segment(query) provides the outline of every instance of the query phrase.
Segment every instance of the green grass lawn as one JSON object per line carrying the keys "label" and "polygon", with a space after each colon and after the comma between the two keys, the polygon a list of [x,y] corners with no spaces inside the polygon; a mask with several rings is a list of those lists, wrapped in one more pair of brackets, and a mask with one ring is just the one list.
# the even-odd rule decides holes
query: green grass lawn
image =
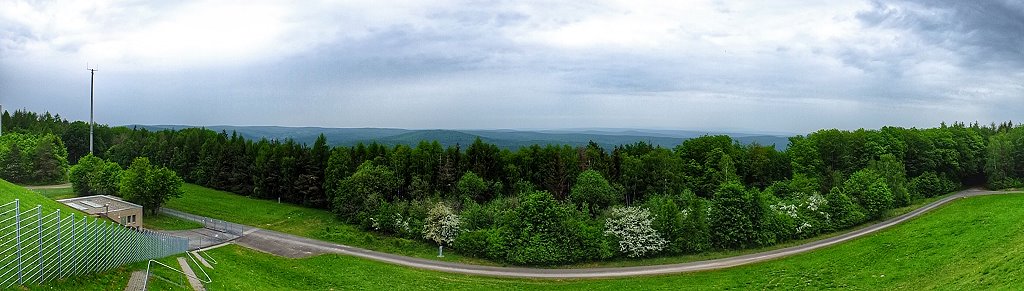
{"label": "green grass lawn", "polygon": [[123,290],[127,284],[133,270],[141,269],[145,270],[145,262],[140,262],[119,267],[100,273],[89,275],[78,276],[47,282],[41,285],[29,284],[25,286],[15,286],[12,288],[31,290],[56,290],[93,291],[116,290]]}
{"label": "green grass lawn", "polygon": [[869,236],[820,250],[772,261],[722,270],[683,274],[616,279],[580,280],[528,280],[467,276],[414,269],[342,255],[324,255],[303,259],[286,259],[232,245],[213,250],[209,253],[221,263],[211,272],[214,282],[208,286],[212,290],[343,290],[351,289],[400,290],[477,290],[495,289],[532,290],[538,289],[609,290],[654,289],[662,290],[721,289],[753,290],[758,289],[939,289],[953,290],[1002,289],[1020,290],[1024,287],[1024,223],[1024,207],[1024,194],[976,197],[958,201],[908,222]]}
{"label": "green grass lawn", "polygon": [[[111,290],[119,288],[123,289],[129,277],[123,274],[130,274],[131,265],[126,267],[120,267],[104,273],[87,276],[79,276],[49,283],[43,286],[30,286],[29,289],[36,290]],[[43,213],[49,213],[59,208],[64,213],[80,213],[75,210],[38,193],[24,188],[4,180],[0,179],[0,204],[4,204],[18,199],[21,205],[21,209],[25,210],[33,208],[37,205],[42,205]]]}
{"label": "green grass lawn", "polygon": [[[214,281],[207,287],[211,290],[343,290],[351,289],[452,290],[510,289],[515,290],[593,289],[598,290],[647,289],[675,290],[686,289],[820,289],[833,288],[856,289],[1007,289],[1024,289],[1024,223],[1024,193],[962,199],[905,223],[872,235],[823,249],[777,260],[722,270],[672,275],[594,280],[535,280],[480,277],[419,270],[343,255],[324,255],[303,259],[287,259],[232,245],[209,251],[219,263],[210,273]],[[47,283],[41,286],[27,286],[31,290],[116,290],[124,287],[131,271],[146,268],[144,261],[95,275],[79,277]],[[18,197],[28,203],[46,203],[46,198],[0,180],[0,198]],[[177,288],[171,284],[155,283],[153,290],[171,290]],[[296,225],[296,222],[267,223],[273,226]],[[169,271],[163,271],[172,280],[182,280]],[[272,214],[251,212],[254,217],[264,217]],[[173,262],[169,257],[160,261]]]}
{"label": "green grass lawn", "polygon": [[[215,190],[192,184],[185,184],[183,197],[169,200],[166,207],[223,220],[270,229],[286,233],[379,251],[421,258],[487,265],[503,265],[500,263],[458,255],[458,250],[446,249],[444,258],[437,258],[437,247],[424,242],[381,235],[367,232],[339,220],[329,211],[310,208],[267,200],[250,198],[228,192]],[[562,268],[633,266],[678,263],[727,257],[787,247],[838,235],[858,228],[853,228],[844,231],[827,234],[812,238],[761,248],[707,252],[696,254],[633,259],[625,258],[560,266]],[[886,219],[906,213],[941,198],[942,196],[915,201],[913,205],[888,211],[881,219]],[[869,226],[872,222],[860,226]]]}
{"label": "green grass lawn", "polygon": [[[133,271],[146,270],[148,260],[123,266],[100,273],[57,280],[38,285],[28,284],[17,288],[29,290],[65,290],[86,291],[123,290],[127,284]],[[148,290],[191,290],[185,277],[179,273],[153,263],[152,268],[152,275],[147,287]],[[175,258],[186,256],[184,254],[158,259],[161,262],[172,267],[176,270],[181,270]],[[195,265],[188,261],[195,272],[200,272]],[[164,281],[156,277],[161,277],[171,282]],[[198,275],[204,279],[203,274]],[[187,288],[180,288],[179,285]]]}
{"label": "green grass lawn", "polygon": [[[40,290],[123,290],[133,270],[145,270],[146,261],[121,266],[98,274],[83,275],[47,282],[41,285],[29,284],[25,286],[17,286],[11,287],[17,289]],[[48,214],[57,209],[62,210],[62,216],[68,213],[81,213],[68,207],[45,196],[37,190],[30,190],[0,179],[0,204],[5,204],[15,199],[19,200],[23,211],[33,208],[37,205],[42,205],[43,213]],[[190,223],[186,221],[182,222],[175,218],[159,218],[155,221],[160,224],[182,227]],[[9,258],[2,258],[0,265],[4,265]],[[157,283],[157,287],[174,285]],[[152,288],[149,290],[164,290],[167,288]],[[0,242],[0,247],[11,242]]]}
{"label": "green grass lawn", "polygon": [[[184,196],[169,200],[165,207],[218,219],[269,229],[291,234],[391,253],[423,258],[437,259],[437,246],[420,241],[386,236],[363,231],[339,220],[329,211],[310,208],[267,200],[250,198],[228,192],[215,190],[191,184],[184,184]],[[443,260],[483,264],[495,264],[486,261],[460,256],[456,252],[446,252]]]}
{"label": "green grass lawn", "polygon": [[50,198],[4,180],[0,179],[0,204],[5,204],[19,198],[22,209],[28,209],[36,206],[37,205],[42,205],[43,213],[48,213],[60,208],[62,212],[69,211],[76,213],[81,213]]}
{"label": "green grass lawn", "polygon": [[144,216],[143,223],[144,227],[148,229],[165,230],[182,230],[202,228],[203,224],[189,220],[182,219],[175,217],[159,213],[157,214],[148,214]]}

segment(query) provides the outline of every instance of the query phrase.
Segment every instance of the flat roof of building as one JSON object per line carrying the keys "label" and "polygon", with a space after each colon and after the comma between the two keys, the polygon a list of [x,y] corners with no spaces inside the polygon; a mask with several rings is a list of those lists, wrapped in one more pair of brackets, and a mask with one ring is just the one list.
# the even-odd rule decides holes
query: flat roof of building
{"label": "flat roof of building", "polygon": [[92,196],[79,197],[57,200],[57,201],[76,209],[89,214],[97,214],[134,208],[142,209],[142,206],[129,202],[123,200],[118,197],[106,195],[96,195]]}

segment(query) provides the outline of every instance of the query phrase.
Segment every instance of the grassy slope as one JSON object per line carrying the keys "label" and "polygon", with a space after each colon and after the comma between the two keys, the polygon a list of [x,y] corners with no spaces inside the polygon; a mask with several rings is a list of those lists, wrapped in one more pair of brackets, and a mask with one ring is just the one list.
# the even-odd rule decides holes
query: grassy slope
{"label": "grassy slope", "polygon": [[[460,256],[457,250],[446,250],[444,258],[436,258],[436,246],[420,241],[384,236],[366,232],[340,221],[329,211],[246,197],[228,192],[215,190],[187,183],[184,188],[185,194],[168,202],[167,207],[223,220],[265,228],[301,236],[386,252],[421,258],[489,265],[500,265],[497,263],[480,259]],[[709,252],[696,254],[636,259],[619,259],[597,262],[581,263],[561,267],[599,267],[632,266],[676,263],[727,257],[792,246],[836,235],[854,230],[850,229],[842,232],[838,232],[763,248]],[[941,198],[941,196],[917,201],[911,206],[890,210],[882,219],[898,216]]]}
{"label": "grassy slope", "polygon": [[[223,220],[260,227],[296,235],[392,253],[424,258],[436,258],[437,247],[420,241],[384,236],[366,232],[340,221],[329,211],[309,208],[267,200],[255,199],[227,192],[215,190],[191,184],[185,184],[183,197],[168,200],[166,207]],[[452,251],[446,254],[443,260],[487,264],[488,262],[460,256]]]}
{"label": "grassy slope", "polygon": [[[291,289],[296,290],[337,288],[348,289],[584,289],[611,290],[641,288],[648,289],[761,289],[765,288],[810,289],[838,288],[875,289],[977,289],[981,288],[1024,289],[1024,233],[1024,209],[1018,207],[1024,200],[1024,194],[978,197],[962,200],[880,233],[825,249],[784,259],[719,271],[674,275],[602,280],[565,280],[555,281],[508,279],[466,276],[412,269],[345,256],[328,255],[296,260],[280,258],[235,246],[210,251],[221,263],[213,272],[214,283],[209,286],[214,290]],[[28,288],[35,290],[97,290],[118,289],[125,284],[132,269],[144,268],[144,264],[134,264],[96,275],[71,279]],[[43,204],[44,208],[63,206],[22,188],[0,180],[0,199],[10,200],[16,197],[26,203]]]}
{"label": "grassy slope", "polygon": [[67,211],[75,211],[76,213],[80,213],[73,209],[40,194],[11,183],[4,180],[0,179],[0,205],[19,199],[22,209],[29,209],[34,207],[37,205],[42,205],[44,214],[60,208],[62,212]]}
{"label": "grassy slope", "polygon": [[210,252],[220,263],[212,272],[214,283],[209,286],[213,290],[247,290],[260,289],[293,290],[362,289],[421,289],[438,290],[481,289],[575,289],[606,290],[653,289],[675,290],[684,289],[823,289],[830,288],[863,289],[1024,289],[1024,235],[1024,208],[1019,207],[1024,201],[1024,194],[978,197],[961,200],[906,223],[867,237],[817,251],[768,262],[716,271],[674,275],[596,280],[524,280],[466,276],[413,269],[346,256],[328,255],[296,260],[280,258],[236,246],[223,247]]}
{"label": "grassy slope", "polygon": [[172,216],[161,214],[149,214],[144,217],[143,221],[144,227],[148,229],[165,230],[182,230],[202,228],[204,226],[197,222],[182,219]]}
{"label": "grassy slope", "polygon": [[71,187],[67,187],[65,188],[42,189],[30,190],[32,191],[49,198],[55,200],[63,199],[68,198],[72,198],[77,196]]}
{"label": "grassy slope", "polygon": [[[43,286],[30,286],[30,289],[61,290],[106,290],[123,289],[128,279],[128,275],[134,266],[130,265],[125,267],[120,267],[110,271],[95,275],[70,278],[49,283]],[[44,214],[57,209],[61,209],[62,213],[66,211],[71,212],[78,212],[64,205],[33,191],[0,179],[0,204],[4,204],[19,198],[23,210],[29,209],[37,205],[42,205]]]}
{"label": "grassy slope", "polygon": [[[138,262],[96,274],[69,278],[54,281],[39,285],[30,284],[22,288],[32,290],[119,290],[124,288],[133,270],[145,269],[147,262]],[[44,192],[53,193],[59,193],[65,190],[59,189],[29,190],[1,179],[0,180],[0,205],[19,198],[23,210],[42,204],[44,214],[59,208],[62,212],[69,211],[76,211],[47,197]],[[173,218],[162,220],[158,218],[157,223],[180,228],[190,223],[200,226],[196,223]],[[150,290],[165,290],[164,286],[174,286],[161,282],[154,282],[156,287]],[[160,259],[166,263],[173,262],[173,258]]]}

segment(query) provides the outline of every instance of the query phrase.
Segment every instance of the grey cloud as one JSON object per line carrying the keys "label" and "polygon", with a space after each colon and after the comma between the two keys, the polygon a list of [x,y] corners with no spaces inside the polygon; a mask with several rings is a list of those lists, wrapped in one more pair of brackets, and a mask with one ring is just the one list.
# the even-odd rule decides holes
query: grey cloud
{"label": "grey cloud", "polygon": [[919,37],[928,43],[954,51],[964,58],[959,65],[970,66],[988,66],[999,65],[1017,66],[1024,65],[1024,2],[1009,0],[975,1],[941,0],[943,1],[875,1],[872,9],[858,14],[858,18],[867,26],[904,29]]}
{"label": "grey cloud", "polygon": [[[1015,115],[1023,104],[995,106],[992,100],[1007,100],[1006,97],[1024,92],[1024,87],[1007,85],[1014,77],[992,78],[993,74],[1012,75],[1020,70],[1019,7],[1010,2],[996,3],[1016,10],[954,3],[875,2],[871,10],[859,13],[851,35],[841,31],[834,40],[803,36],[803,31],[779,34],[783,42],[727,27],[694,28],[688,19],[664,19],[680,39],[653,39],[654,47],[561,44],[524,35],[535,31],[551,31],[595,16],[613,15],[623,8],[600,3],[552,3],[523,8],[521,3],[463,2],[400,13],[386,21],[371,19],[356,9],[284,7],[296,14],[288,18],[290,31],[274,45],[304,44],[286,54],[269,54],[241,62],[162,70],[141,65],[125,70],[103,70],[97,76],[103,123],[276,124],[293,126],[393,126],[394,127],[745,127],[760,130],[813,130],[821,127],[857,128],[886,125],[929,126],[941,120],[997,119]],[[0,99],[6,106],[61,112],[73,117],[86,116],[88,76],[76,58],[43,60],[45,67],[5,54],[16,43],[6,37],[0,41]],[[710,8],[721,13],[729,13],[737,22],[766,20],[769,25],[774,15],[743,15],[750,12],[720,3]],[[155,7],[121,7],[120,13],[99,17],[109,22],[137,11],[144,16],[123,21],[144,24]],[[0,27],[0,32],[31,38],[31,27]],[[927,76],[928,64],[954,66],[947,75]],[[957,97],[941,97],[959,86],[973,86]],[[1005,99],[972,99],[970,94],[991,94]],[[97,33],[118,32],[113,26],[102,24]],[[704,36],[724,39],[724,44],[712,43]],[[836,13],[853,16],[852,9]],[[181,9],[177,4],[160,9]]]}

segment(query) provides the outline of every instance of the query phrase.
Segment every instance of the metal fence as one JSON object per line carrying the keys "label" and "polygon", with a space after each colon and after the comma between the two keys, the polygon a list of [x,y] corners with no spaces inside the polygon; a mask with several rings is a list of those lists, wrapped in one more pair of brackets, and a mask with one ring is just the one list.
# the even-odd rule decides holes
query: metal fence
{"label": "metal fence", "polygon": [[44,214],[40,205],[27,209],[22,209],[18,199],[0,206],[0,272],[0,288],[9,288],[16,284],[39,284],[50,280],[103,271],[130,263],[165,257],[185,252],[188,246],[186,239],[123,226],[107,220],[74,213],[62,213],[60,209]]}
{"label": "metal fence", "polygon": [[252,228],[239,224],[225,221],[191,214],[171,209],[161,208],[160,212],[164,214],[199,223],[205,228],[238,236],[243,236],[246,230]]}

